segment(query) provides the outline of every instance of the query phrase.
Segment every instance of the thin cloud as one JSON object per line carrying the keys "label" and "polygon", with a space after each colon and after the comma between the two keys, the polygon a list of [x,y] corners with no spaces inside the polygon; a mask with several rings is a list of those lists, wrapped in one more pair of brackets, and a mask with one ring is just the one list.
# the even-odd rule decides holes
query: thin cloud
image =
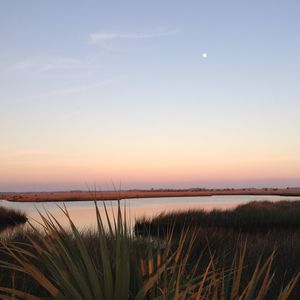
{"label": "thin cloud", "polygon": [[10,72],[25,72],[38,73],[42,73],[55,70],[80,69],[84,69],[89,68],[95,65],[91,60],[82,60],[70,57],[38,57],[36,58],[32,58],[17,62],[9,67],[7,71]]}
{"label": "thin cloud", "polygon": [[167,31],[160,31],[149,33],[125,33],[105,32],[99,32],[90,34],[89,37],[91,44],[99,44],[110,41],[117,40],[125,39],[130,40],[149,39],[153,39],[161,37],[168,36],[176,34],[176,30],[171,30]]}

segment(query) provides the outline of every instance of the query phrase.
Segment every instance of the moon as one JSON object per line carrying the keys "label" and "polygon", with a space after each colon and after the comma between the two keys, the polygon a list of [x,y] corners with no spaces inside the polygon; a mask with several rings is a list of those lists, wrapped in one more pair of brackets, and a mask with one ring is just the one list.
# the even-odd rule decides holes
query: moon
{"label": "moon", "polygon": [[208,56],[207,53],[202,53],[202,56],[205,60]]}

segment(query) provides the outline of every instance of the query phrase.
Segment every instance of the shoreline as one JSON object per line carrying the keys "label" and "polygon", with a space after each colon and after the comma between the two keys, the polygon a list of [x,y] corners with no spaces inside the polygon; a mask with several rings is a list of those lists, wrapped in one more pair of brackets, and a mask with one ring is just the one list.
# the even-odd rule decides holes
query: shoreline
{"label": "shoreline", "polygon": [[136,198],[153,198],[176,197],[185,197],[218,196],[241,196],[245,195],[262,196],[283,196],[300,197],[300,188],[288,188],[284,189],[270,188],[259,189],[251,188],[249,189],[183,189],[149,190],[141,190],[111,191],[73,191],[51,192],[42,192],[4,193],[0,193],[0,200],[4,200],[12,202],[61,202],[84,201],[101,201],[122,200]]}

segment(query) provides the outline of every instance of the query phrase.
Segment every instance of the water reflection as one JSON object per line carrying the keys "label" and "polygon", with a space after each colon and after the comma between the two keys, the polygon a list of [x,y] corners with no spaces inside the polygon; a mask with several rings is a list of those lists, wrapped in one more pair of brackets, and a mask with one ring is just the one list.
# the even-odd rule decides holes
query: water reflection
{"label": "water reflection", "polygon": [[[179,211],[191,209],[202,209],[206,210],[219,209],[227,209],[236,207],[237,205],[251,201],[262,201],[267,200],[271,201],[288,200],[300,200],[300,197],[272,196],[260,196],[244,195],[242,196],[220,196],[198,197],[149,198],[137,199],[129,199],[121,201],[122,208],[126,207],[129,221],[133,226],[135,220],[142,217],[150,217],[164,212],[173,211]],[[1,201],[1,205],[10,208],[16,208],[25,212],[32,223],[41,222],[41,218],[38,211],[44,214],[46,211],[52,214],[64,227],[68,227],[68,221],[61,208],[63,208],[63,203],[21,203]],[[65,205],[74,223],[81,229],[95,228],[96,222],[95,204],[93,202],[81,201],[76,202],[67,202]],[[110,218],[116,213],[117,205],[117,201],[106,201]],[[104,210],[103,203],[99,200],[98,204],[101,215],[104,216]]]}

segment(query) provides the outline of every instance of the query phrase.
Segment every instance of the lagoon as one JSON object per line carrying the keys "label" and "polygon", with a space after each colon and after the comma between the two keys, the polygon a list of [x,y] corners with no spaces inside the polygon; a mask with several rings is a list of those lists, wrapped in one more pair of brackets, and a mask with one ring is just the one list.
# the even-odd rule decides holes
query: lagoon
{"label": "lagoon", "polygon": [[[216,195],[217,196],[183,197],[155,198],[138,198],[121,200],[121,206],[126,208],[129,221],[132,225],[136,219],[144,217],[151,217],[164,212],[175,211],[179,211],[193,209],[202,209],[206,210],[219,209],[228,209],[236,207],[237,205],[246,203],[252,201],[273,201],[296,200],[300,200],[300,197],[293,196],[241,195],[228,195],[224,196]],[[41,221],[39,210],[41,213],[50,212],[63,226],[67,226],[68,222],[61,209],[65,205],[74,223],[82,230],[91,228],[95,228],[96,224],[95,205],[93,201],[59,202],[45,202],[41,203],[27,202],[13,202],[2,200],[0,205],[9,208],[19,209],[27,214],[29,220],[33,223]],[[117,201],[106,201],[110,216],[115,213],[118,204]],[[101,214],[104,214],[103,201],[97,201]]]}

